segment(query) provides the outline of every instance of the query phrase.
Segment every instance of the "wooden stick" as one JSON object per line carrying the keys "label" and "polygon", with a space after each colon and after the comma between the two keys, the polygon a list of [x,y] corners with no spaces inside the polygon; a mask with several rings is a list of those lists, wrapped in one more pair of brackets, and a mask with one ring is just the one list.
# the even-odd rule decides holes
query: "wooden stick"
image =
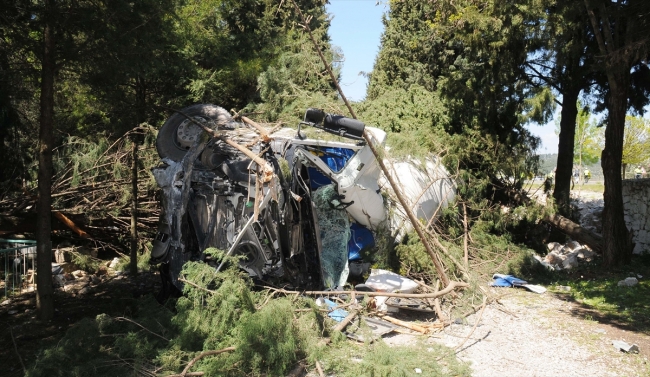
{"label": "wooden stick", "polygon": [[261,138],[263,142],[268,142],[272,139],[271,138],[268,131],[263,127],[257,123],[250,119],[244,116],[241,116],[241,119],[246,123],[254,127],[260,134]]}
{"label": "wooden stick", "polygon": [[142,325],[135,321],[125,317],[116,317],[114,318],[118,321],[126,321],[134,324],[146,331],[168,342],[170,341],[166,338],[148,329]]}
{"label": "wooden stick", "polygon": [[23,369],[24,373],[27,373],[26,368],[26,367],[18,350],[14,335],[13,334],[12,327],[10,324],[9,328],[12,340],[14,346],[15,352],[18,357],[20,363]]}
{"label": "wooden stick", "polygon": [[381,316],[380,317],[380,318],[387,321],[400,326],[419,332],[425,334],[429,332],[430,331],[426,328],[409,322],[404,321],[385,315]]}
{"label": "wooden stick", "polygon": [[[226,352],[230,352],[235,350],[235,347],[229,347],[219,350],[215,350],[205,351],[201,353],[191,360],[180,374],[171,375],[167,377],[179,377],[198,376],[202,376],[204,372],[198,372],[188,373],[190,368],[198,361],[203,358],[208,356],[217,355]],[[200,373],[202,374],[195,374]]]}
{"label": "wooden stick", "polygon": [[335,332],[340,332],[357,316],[358,312],[356,311],[352,311],[339,323],[333,328],[334,333]]}
{"label": "wooden stick", "polygon": [[396,297],[403,298],[434,298],[443,296],[451,292],[456,288],[462,288],[469,287],[469,283],[451,281],[446,288],[437,292],[420,294],[404,293],[380,292],[341,291],[291,291],[265,286],[266,289],[276,290],[281,293],[288,294],[315,296],[313,295],[330,295],[351,294],[354,292],[359,295],[374,296]]}
{"label": "wooden stick", "polygon": [[461,348],[473,333],[481,320],[486,304],[487,296],[483,296],[483,302],[478,318],[475,323],[471,331],[470,332],[458,346],[454,347],[455,351]]}
{"label": "wooden stick", "polygon": [[52,211],[52,212],[56,218],[78,235],[83,238],[88,238],[90,237],[85,231],[80,228],[76,226],[76,224],[60,212],[58,211]]}
{"label": "wooden stick", "polygon": [[[394,180],[385,164],[381,155],[373,143],[367,130],[364,130],[363,137],[373,154],[378,164],[389,183],[398,200],[407,214],[422,243],[430,257],[435,267],[437,272],[445,286],[449,285],[450,281],[446,273],[439,255],[434,252],[425,235],[419,222],[412,210],[403,196],[400,188]],[[303,27],[307,30],[309,36],[317,52],[337,89],[350,113],[353,118],[357,120],[357,116],[343,92],[331,68],[319,47],[308,23],[296,2],[292,0],[293,4],[303,23]]]}
{"label": "wooden stick", "polygon": [[465,268],[469,269],[468,260],[468,227],[467,212],[465,203],[462,203],[464,216],[463,220],[464,232],[464,258]]}
{"label": "wooden stick", "polygon": [[180,281],[196,288],[212,294],[216,294],[216,291],[210,290],[206,288],[201,287],[194,283],[183,278],[179,277],[178,280],[179,281]]}
{"label": "wooden stick", "polygon": [[319,361],[317,360],[315,364],[320,377],[325,377],[325,375],[323,371]]}
{"label": "wooden stick", "polygon": [[249,149],[231,140],[226,138],[221,138],[225,143],[233,147],[243,153],[250,158],[262,168],[263,172],[263,182],[268,182],[273,178],[274,172],[271,166],[267,162],[267,161],[258,156]]}

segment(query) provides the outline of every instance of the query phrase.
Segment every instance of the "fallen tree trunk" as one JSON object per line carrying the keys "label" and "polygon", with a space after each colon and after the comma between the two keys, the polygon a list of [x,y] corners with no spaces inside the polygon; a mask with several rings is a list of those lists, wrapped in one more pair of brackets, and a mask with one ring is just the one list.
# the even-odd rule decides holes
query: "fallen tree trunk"
{"label": "fallen tree trunk", "polygon": [[[602,250],[602,237],[582,227],[578,224],[569,219],[558,214],[545,215],[541,220],[556,228],[573,239],[588,246],[594,251],[600,253]],[[531,205],[534,201],[527,194],[508,185],[496,177],[492,177],[493,184],[496,190],[501,188],[506,194],[510,200],[519,205]]]}
{"label": "fallen tree trunk", "polygon": [[578,224],[558,214],[555,214],[544,217],[543,221],[544,221],[553,226],[580,243],[588,245],[595,252],[601,253],[602,249],[602,237],[582,227]]}

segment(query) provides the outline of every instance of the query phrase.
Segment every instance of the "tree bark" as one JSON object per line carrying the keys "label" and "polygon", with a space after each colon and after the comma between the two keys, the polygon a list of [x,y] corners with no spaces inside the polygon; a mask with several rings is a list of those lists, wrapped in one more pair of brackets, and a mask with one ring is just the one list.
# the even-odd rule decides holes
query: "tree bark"
{"label": "tree bark", "polygon": [[569,216],[570,206],[570,192],[572,179],[576,120],[578,112],[577,105],[577,101],[580,90],[570,89],[563,93],[558,150],[557,167],[555,177],[555,186],[553,194],[558,210],[564,216]]}
{"label": "tree bark", "polygon": [[138,192],[138,146],[136,138],[133,138],[132,143],[132,190],[131,213],[131,219],[130,234],[131,238],[130,251],[130,272],[131,276],[136,276],[138,271],[137,266],[138,237],[137,226],[137,220],[138,202],[137,198]]}
{"label": "tree bark", "polygon": [[600,51],[604,58],[604,69],[609,84],[608,113],[608,120],[605,132],[605,147],[601,155],[601,164],[604,176],[603,247],[604,266],[612,266],[626,264],[631,261],[632,251],[632,240],[625,224],[622,191],[621,169],[624,138],[625,117],[628,106],[628,93],[631,81],[631,67],[644,55],[640,53],[647,43],[647,39],[636,42],[635,37],[647,38],[647,34],[635,28],[636,23],[642,2],[627,3],[618,3],[618,14],[613,25],[609,18],[614,16],[606,9],[605,0],[585,0],[586,7]]}
{"label": "tree bark", "polygon": [[610,67],[608,74],[608,80],[610,84],[610,90],[608,123],[605,132],[605,147],[601,156],[601,164],[604,176],[604,188],[603,235],[603,254],[605,266],[611,266],[630,263],[632,254],[632,242],[625,224],[622,191],[621,169],[624,137],[625,117],[627,106],[627,90],[629,86],[630,76],[629,69],[620,69],[615,73]]}
{"label": "tree bark", "polygon": [[45,24],[43,34],[43,53],[41,75],[39,149],[38,190],[39,194],[38,203],[38,213],[36,237],[37,243],[37,307],[39,318],[44,321],[50,320],[54,313],[52,274],[51,211],[51,189],[53,170],[52,156],[53,138],[53,121],[54,105],[55,45],[52,21],[53,17],[54,0],[45,0]]}
{"label": "tree bark", "polygon": [[550,216],[546,216],[543,220],[561,231],[575,240],[590,247],[594,251],[600,253],[602,252],[602,237],[583,228],[578,224],[558,214],[555,214]]}

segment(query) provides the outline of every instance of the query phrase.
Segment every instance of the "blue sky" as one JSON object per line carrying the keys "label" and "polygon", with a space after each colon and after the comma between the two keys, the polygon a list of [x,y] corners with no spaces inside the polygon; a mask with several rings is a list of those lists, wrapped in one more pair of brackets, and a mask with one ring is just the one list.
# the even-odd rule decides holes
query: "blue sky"
{"label": "blue sky", "polygon": [[341,86],[346,96],[349,100],[359,101],[365,98],[367,81],[365,77],[359,75],[359,72],[370,72],[373,67],[374,61],[379,49],[381,35],[383,31],[382,14],[386,11],[388,6],[386,3],[377,5],[377,0],[331,0],[326,9],[332,18],[329,33],[333,44],[342,48],[345,59],[342,71]]}
{"label": "blue sky", "polygon": [[[342,69],[341,86],[347,98],[356,101],[365,99],[367,81],[365,77],[359,75],[359,72],[368,72],[372,70],[375,59],[380,46],[380,40],[383,30],[382,15],[389,8],[386,0],[331,0],[326,9],[332,18],[331,25],[329,31],[333,44],[341,48],[345,58]],[[528,127],[531,132],[541,138],[542,144],[537,153],[543,154],[548,153],[557,153],[558,143],[558,138],[555,134],[555,122],[553,120],[545,125],[539,125],[533,124]]]}

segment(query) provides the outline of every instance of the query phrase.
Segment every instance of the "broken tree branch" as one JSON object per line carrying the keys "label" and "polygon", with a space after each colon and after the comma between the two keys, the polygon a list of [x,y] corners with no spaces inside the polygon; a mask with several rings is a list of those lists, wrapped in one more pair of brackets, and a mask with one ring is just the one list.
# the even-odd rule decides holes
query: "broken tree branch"
{"label": "broken tree branch", "polygon": [[340,332],[357,316],[358,312],[356,311],[351,311],[345,318],[332,329],[335,332]]}
{"label": "broken tree branch", "polygon": [[178,280],[179,281],[187,284],[196,288],[212,294],[216,294],[216,291],[210,290],[206,288],[201,287],[196,284],[181,277],[179,277]]}
{"label": "broken tree branch", "polygon": [[465,268],[469,268],[468,261],[468,224],[467,211],[465,203],[462,203],[463,208],[463,212],[464,240],[464,258]]}
{"label": "broken tree branch", "polygon": [[245,123],[253,127],[258,131],[263,142],[268,143],[271,139],[268,130],[252,120],[244,116],[240,116],[241,120]]}
{"label": "broken tree branch", "polygon": [[15,352],[18,357],[20,363],[23,369],[24,373],[27,373],[26,367],[18,350],[18,349],[15,338],[13,334],[12,326],[10,324],[9,328],[12,340],[14,346]]}
{"label": "broken tree branch", "polygon": [[85,231],[80,228],[72,221],[67,217],[60,212],[58,211],[52,211],[52,212],[56,218],[78,235],[83,238],[89,238],[90,236]]}
{"label": "broken tree branch", "polygon": [[318,360],[315,362],[317,370],[319,374],[319,377],[325,377],[325,375],[319,361]]}
{"label": "broken tree branch", "polygon": [[483,296],[483,303],[477,320],[476,320],[474,325],[472,329],[469,333],[459,345],[454,348],[456,350],[460,349],[470,337],[474,332],[476,328],[480,322],[482,318],[483,313],[487,303],[487,296]]}
{"label": "broken tree branch", "polygon": [[[574,222],[558,214],[545,215],[542,220],[558,229],[578,242],[588,245],[593,251],[600,253],[602,250],[602,238],[600,235],[593,233]],[[528,195],[505,184],[495,177],[492,177],[493,181],[498,183],[512,201],[520,205],[529,205],[534,202]],[[494,186],[498,188],[498,184]]]}
{"label": "broken tree branch", "polygon": [[[200,374],[194,374],[188,373],[190,368],[198,361],[203,358],[209,356],[217,355],[222,353],[234,351],[236,347],[228,347],[223,349],[217,350],[204,351],[195,357],[188,363],[184,369],[180,374],[168,376],[169,377],[180,377],[197,376]],[[202,373],[199,375],[203,375],[203,372],[195,372],[198,373]]]}
{"label": "broken tree branch", "polygon": [[[433,262],[437,272],[445,286],[449,285],[450,281],[446,274],[439,256],[433,250],[427,240],[420,224],[401,192],[401,190],[391,175],[383,160],[381,155],[373,143],[368,132],[364,129],[363,138],[371,150],[381,169],[387,179],[397,198],[407,214],[422,243]],[[303,26],[308,33],[321,60],[329,74],[349,112],[354,119],[358,119],[356,115],[340,86],[337,79],[319,47],[309,25],[309,23],[294,0],[291,0],[303,24]]]}
{"label": "broken tree branch", "polygon": [[457,288],[464,288],[469,287],[468,283],[454,281],[450,281],[448,285],[442,290],[432,293],[417,294],[409,293],[378,292],[345,291],[292,291],[276,288],[266,286],[264,288],[277,291],[284,294],[305,295],[313,296],[316,295],[325,295],[323,296],[331,295],[352,294],[353,292],[359,295],[372,296],[398,297],[401,298],[434,298],[443,296],[450,293]]}
{"label": "broken tree branch", "polygon": [[381,315],[380,318],[389,322],[409,329],[415,331],[425,334],[429,332],[430,331],[426,328],[416,324],[404,321],[385,315]]}
{"label": "broken tree branch", "polygon": [[142,325],[137,322],[125,317],[115,317],[115,320],[120,321],[126,321],[132,323],[146,331],[153,335],[154,335],[168,342],[170,341],[166,338],[148,329]]}

